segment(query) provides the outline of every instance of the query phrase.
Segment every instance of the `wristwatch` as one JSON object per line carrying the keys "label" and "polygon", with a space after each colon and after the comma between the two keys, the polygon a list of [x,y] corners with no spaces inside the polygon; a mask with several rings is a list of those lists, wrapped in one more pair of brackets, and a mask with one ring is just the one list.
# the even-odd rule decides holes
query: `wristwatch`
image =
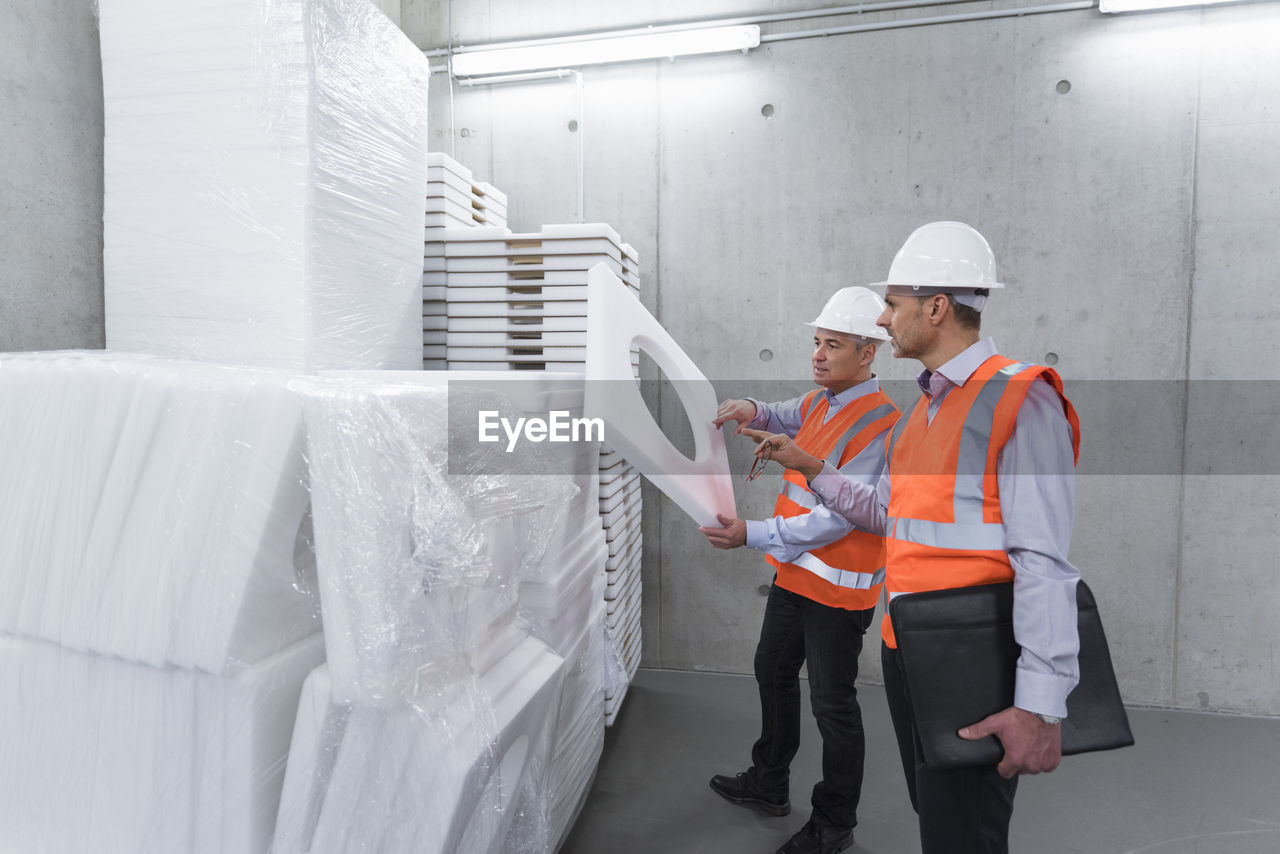
{"label": "wristwatch", "polygon": [[1061,717],[1038,713],[1032,713],[1045,724],[1053,725],[1061,723],[1062,719]]}

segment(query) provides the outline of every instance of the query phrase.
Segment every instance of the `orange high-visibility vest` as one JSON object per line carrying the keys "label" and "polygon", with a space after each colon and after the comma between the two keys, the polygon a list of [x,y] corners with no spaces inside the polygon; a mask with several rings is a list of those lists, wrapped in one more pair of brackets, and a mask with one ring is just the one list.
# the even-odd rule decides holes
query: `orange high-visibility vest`
{"label": "orange high-visibility vest", "polygon": [[[790,563],[782,563],[768,555],[765,559],[776,568],[778,586],[828,606],[851,610],[873,609],[879,596],[884,577],[885,543],[883,536],[855,529],[837,541],[805,552]],[[829,402],[824,394],[815,406],[814,400],[822,391],[816,390],[806,395],[801,408],[803,423],[794,440],[798,446],[812,455],[825,459],[837,468],[858,454],[898,419],[899,411],[882,391],[865,394],[845,405],[824,424]],[[790,518],[806,514],[819,503],[800,473],[788,469],[774,509],[774,515]]]}
{"label": "orange high-visibility vest", "polygon": [[[1062,380],[1054,370],[994,355],[984,361],[963,386],[951,388],[929,424],[927,416],[929,397],[922,394],[909,414],[899,420],[886,441],[891,493],[887,516],[887,587],[890,599],[905,593],[980,585],[1013,580],[1014,574],[1007,552],[996,470],[997,461],[1016,424],[1017,414],[1032,383],[1043,376],[1060,396],[1072,432],[1073,452],[1078,461],[1080,430],[1076,411],[1064,394]],[[888,615],[882,620],[882,637],[888,646],[897,647]]]}

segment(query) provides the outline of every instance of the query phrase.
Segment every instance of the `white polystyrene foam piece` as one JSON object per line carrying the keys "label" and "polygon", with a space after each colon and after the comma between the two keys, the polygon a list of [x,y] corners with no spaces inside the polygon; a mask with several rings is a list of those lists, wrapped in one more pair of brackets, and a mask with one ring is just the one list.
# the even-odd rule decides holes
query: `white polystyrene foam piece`
{"label": "white polystyrene foam piece", "polygon": [[412,367],[419,356],[413,333],[414,242],[426,189],[427,85],[431,70],[421,52],[367,0],[231,0],[195,6],[152,0],[100,0],[99,9],[105,118],[103,248],[106,336],[108,347],[205,361],[248,364],[299,371],[325,367]]}
{"label": "white polystyrene foam piece", "polygon": [[307,673],[323,660],[323,640],[318,633],[231,677],[173,668],[157,668],[63,648],[43,641],[0,636],[0,719],[6,723],[0,739],[0,850],[7,852],[92,852],[103,854],[137,854],[141,852],[189,852],[199,854],[266,851],[270,843],[300,688]]}
{"label": "white polystyrene foam piece", "polygon": [[[541,240],[538,235],[512,235],[494,236],[492,231],[473,236],[472,230],[458,234],[444,246],[443,254],[451,259],[477,258],[490,259],[502,258],[516,260],[524,258],[538,258],[547,259],[580,256],[605,256],[622,261],[621,249],[606,238],[582,238],[567,240]],[[467,239],[461,239],[462,234],[468,235]]]}
{"label": "white polystyrene foam piece", "polygon": [[478,226],[466,228],[445,228],[437,237],[446,243],[445,255],[449,254],[447,246],[451,243],[472,240],[486,240],[490,241],[512,239],[512,233],[504,227],[488,226]]}
{"label": "white polystyrene foam piece", "polygon": [[463,178],[469,182],[473,180],[473,175],[470,169],[448,155],[440,152],[431,152],[426,155],[426,165],[430,168],[439,168]]}
{"label": "white polystyrene foam piece", "polygon": [[513,795],[544,769],[565,670],[563,660],[540,642],[527,637],[483,674],[462,674],[458,682],[436,686],[421,695],[391,701],[355,700],[348,705],[333,701],[323,667],[308,678],[290,753],[273,850],[277,854],[378,851],[434,854],[500,854],[517,804]]}
{"label": "white polystyrene foam piece", "polygon": [[623,275],[624,267],[620,260],[605,253],[563,254],[527,255],[522,257],[538,260],[524,261],[521,256],[499,255],[473,257],[446,257],[446,267],[449,272],[462,273],[496,272],[513,273],[536,271],[587,270],[596,263],[606,263],[619,275]]}
{"label": "white polystyrene foam piece", "polygon": [[[714,389],[680,347],[606,266],[598,264],[589,274],[586,414],[605,419],[607,441],[700,525],[718,526],[717,515],[737,516],[723,434],[711,424],[717,405]],[[695,448],[693,460],[683,455],[661,431],[648,409],[633,378],[630,349],[633,343],[649,354],[673,384],[693,430]]]}
{"label": "white polystyrene foam piece", "polygon": [[511,266],[493,265],[491,269],[467,270],[448,269],[445,274],[446,283],[451,286],[470,287],[500,286],[575,285],[585,285],[587,281],[587,271],[598,263],[604,264],[623,279],[632,278],[631,274],[626,273],[614,262],[597,258],[585,266],[561,267],[542,265]]}
{"label": "white polystyrene foam piece", "polygon": [[508,195],[501,191],[489,182],[477,182],[475,186],[485,197],[491,198],[499,205],[505,207],[508,201]]}
{"label": "white polystyrene foam piece", "polygon": [[530,331],[586,331],[586,317],[545,317],[533,318],[531,323],[506,316],[483,318],[447,318],[443,327],[452,332],[478,332],[501,331],[509,332]]}
{"label": "white polystyrene foam piece", "polygon": [[453,212],[440,213],[430,212],[424,214],[424,228],[454,228],[472,226],[478,224],[473,215],[461,216]]}
{"label": "white polystyrene foam piece", "polygon": [[0,496],[0,630],[42,638],[64,646],[151,664],[197,668],[218,673],[256,662],[319,629],[308,564],[295,550],[307,503],[300,404],[284,386],[289,376],[266,371],[91,351],[70,351],[0,356],[0,394],[9,404],[0,415],[0,474],[7,486]]}
{"label": "white polystyrene foam piece", "polygon": [[544,301],[541,297],[512,294],[507,299],[499,301],[468,301],[449,299],[446,310],[448,318],[500,318],[533,319],[575,317],[586,317],[587,300]]}

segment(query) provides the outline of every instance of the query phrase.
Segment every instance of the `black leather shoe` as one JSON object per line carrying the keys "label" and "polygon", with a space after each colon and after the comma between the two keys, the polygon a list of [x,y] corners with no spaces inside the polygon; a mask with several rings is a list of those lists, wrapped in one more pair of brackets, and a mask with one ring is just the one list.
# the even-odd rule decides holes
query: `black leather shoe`
{"label": "black leather shoe", "polygon": [[853,842],[852,830],[841,830],[816,823],[811,819],[786,843],[778,849],[777,854],[836,854],[850,847]]}
{"label": "black leather shoe", "polygon": [[790,812],[790,801],[785,795],[780,798],[767,796],[752,786],[747,773],[743,772],[733,777],[721,775],[714,776],[710,781],[710,787],[718,794],[732,803],[754,807],[767,814],[775,816],[787,816]]}

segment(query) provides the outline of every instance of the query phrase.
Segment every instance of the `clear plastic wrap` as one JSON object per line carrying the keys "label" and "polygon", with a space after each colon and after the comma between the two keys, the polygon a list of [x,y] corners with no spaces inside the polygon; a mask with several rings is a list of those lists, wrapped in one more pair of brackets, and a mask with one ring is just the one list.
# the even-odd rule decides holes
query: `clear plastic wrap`
{"label": "clear plastic wrap", "polygon": [[420,368],[423,201],[426,193],[428,63],[418,48],[366,0],[226,0],[180,4],[164,0],[99,0],[105,119],[104,267],[106,336],[108,348],[182,358],[304,371],[326,368]]}
{"label": "clear plastic wrap", "polygon": [[265,852],[271,839],[298,697],[305,676],[324,658],[321,636],[316,634],[232,675],[218,676],[188,669],[150,667],[105,655],[73,651],[44,641],[0,635],[0,768],[0,850],[8,852],[94,852],[98,854],[224,854],[228,852]]}
{"label": "clear plastic wrap", "polygon": [[[297,379],[291,385],[304,397],[320,591],[325,614],[328,663],[309,678],[299,713],[275,840],[276,854],[377,850],[391,852],[491,852],[547,849],[552,744],[567,670],[564,659],[539,639],[519,613],[520,548],[514,538],[514,519],[549,510],[554,521],[577,493],[568,475],[505,473],[487,451],[450,452],[449,408],[468,397],[420,374],[387,372]],[[494,407],[510,413],[511,404],[492,400]]]}
{"label": "clear plastic wrap", "polygon": [[64,647],[152,665],[191,668],[221,675],[254,664],[320,629],[312,553],[300,541],[308,501],[300,403],[286,387],[286,374],[92,351],[0,354],[0,481],[0,633],[43,639]]}

